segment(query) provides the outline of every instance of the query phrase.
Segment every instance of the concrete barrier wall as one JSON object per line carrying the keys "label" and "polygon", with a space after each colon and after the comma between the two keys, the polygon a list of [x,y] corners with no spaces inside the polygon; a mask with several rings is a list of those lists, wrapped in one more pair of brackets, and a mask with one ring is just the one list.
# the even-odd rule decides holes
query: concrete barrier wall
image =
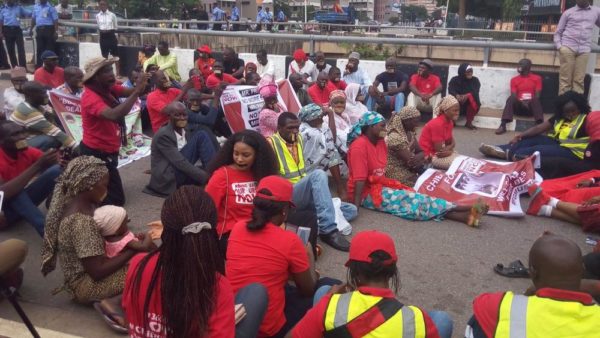
{"label": "concrete barrier wall", "polygon": [[[503,109],[507,97],[510,95],[510,79],[517,74],[516,68],[478,67],[474,67],[474,75],[478,77],[482,85],[480,93],[483,108],[498,109]],[[179,71],[183,81],[187,80],[189,71],[194,65],[194,50],[173,48],[170,50],[177,55]],[[79,43],[79,65],[82,69],[89,58],[100,56],[99,44],[95,43]],[[600,110],[600,74],[592,74],[589,89],[590,104],[593,110]],[[383,61],[362,60],[360,65],[374,81],[377,75],[385,70]],[[287,77],[286,55],[269,55],[269,60],[275,64],[277,78]],[[446,80],[445,73],[442,79],[446,85],[453,76],[457,75],[458,65],[450,65],[437,68],[448,74]],[[247,62],[257,62],[254,53],[239,53],[240,58]],[[548,100],[556,95],[553,82],[552,88],[545,88],[543,99]],[[332,60],[341,69],[345,68],[348,59]],[[543,73],[545,81],[556,77],[556,73]],[[417,65],[401,65],[403,69],[411,69]],[[545,107],[552,105],[552,103],[546,102]]]}

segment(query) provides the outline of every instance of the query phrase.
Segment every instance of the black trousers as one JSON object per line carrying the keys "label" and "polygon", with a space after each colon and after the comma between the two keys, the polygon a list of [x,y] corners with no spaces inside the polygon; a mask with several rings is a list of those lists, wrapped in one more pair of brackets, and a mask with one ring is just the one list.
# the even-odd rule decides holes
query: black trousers
{"label": "black trousers", "polygon": [[50,50],[55,52],[55,42],[56,44],[55,27],[52,25],[47,25],[45,26],[36,26],[36,67],[40,67],[42,65],[41,54],[46,50]]}
{"label": "black trousers", "polygon": [[99,41],[102,57],[107,58],[109,54],[114,57],[118,55],[118,41],[116,36],[115,31],[108,31],[104,32],[100,32]]}
{"label": "black trousers", "polygon": [[[5,39],[8,56],[11,64],[13,68],[16,66],[26,67],[26,58],[25,54],[23,33],[21,28],[17,26],[4,26],[3,31]],[[15,45],[18,56],[18,60],[15,51]]]}
{"label": "black trousers", "polygon": [[88,147],[82,141],[79,146],[80,155],[86,155],[93,156],[105,162],[108,169],[109,175],[108,192],[107,196],[102,203],[102,205],[110,205],[123,206],[125,203],[125,196],[121,178],[117,168],[118,164],[118,153],[110,154]]}

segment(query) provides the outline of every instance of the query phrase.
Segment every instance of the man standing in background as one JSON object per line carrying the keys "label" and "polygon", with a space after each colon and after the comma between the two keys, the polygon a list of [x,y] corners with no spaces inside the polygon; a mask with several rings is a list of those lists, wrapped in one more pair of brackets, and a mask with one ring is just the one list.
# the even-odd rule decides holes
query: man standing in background
{"label": "man standing in background", "polygon": [[231,10],[230,20],[233,22],[232,26],[232,30],[234,31],[238,31],[239,29],[240,13],[238,8],[237,5],[234,4],[234,6]]}
{"label": "man standing in background", "polygon": [[591,52],[591,43],[594,26],[600,26],[600,8],[595,6],[591,6],[590,0],[576,0],[576,5],[564,12],[559,21],[554,37],[554,42],[556,47],[559,52],[560,65],[559,78],[559,95],[571,90],[583,94],[584,90],[584,81],[590,50]]}
{"label": "man standing in background", "polygon": [[58,14],[54,6],[48,3],[48,0],[40,0],[38,4],[34,5],[31,23],[31,31],[33,34],[34,28],[36,33],[35,37],[36,47],[36,67],[40,67],[42,64],[41,54],[46,50],[55,51],[55,44],[57,39],[58,21]]}
{"label": "man standing in background", "polygon": [[[7,0],[5,5],[0,7],[0,41],[3,37],[6,41],[6,46],[12,67],[26,67],[26,61],[23,35],[19,19],[31,16],[30,12],[26,10],[21,6],[17,4],[15,0]],[[15,44],[18,52],[18,60],[15,52]]]}
{"label": "man standing in background", "polygon": [[[74,6],[69,4],[69,0],[60,0],[59,4],[55,6],[55,8],[58,14],[58,18],[61,20],[71,20],[73,17],[73,12]],[[63,27],[59,27],[59,35],[63,36],[66,35],[75,35],[74,32],[75,32],[74,27],[67,27],[61,26]]]}

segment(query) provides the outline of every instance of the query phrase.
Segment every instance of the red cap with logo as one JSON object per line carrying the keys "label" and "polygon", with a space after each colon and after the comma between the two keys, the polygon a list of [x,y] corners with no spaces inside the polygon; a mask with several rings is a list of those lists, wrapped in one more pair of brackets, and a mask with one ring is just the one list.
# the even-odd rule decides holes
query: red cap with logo
{"label": "red cap with logo", "polygon": [[[276,175],[272,175],[263,178],[259,183],[256,190],[257,192],[255,196],[268,200],[279,202],[288,202],[292,207],[296,207],[292,201],[293,195],[293,185],[286,179],[282,177]],[[271,196],[259,192],[264,189],[267,190],[271,193]]]}
{"label": "red cap with logo", "polygon": [[354,261],[368,263],[372,263],[372,259],[370,256],[373,252],[381,250],[387,253],[391,258],[385,261],[383,265],[389,265],[397,263],[397,255],[395,245],[393,239],[388,234],[373,230],[368,230],[366,231],[362,231],[352,238],[349,254],[349,258],[345,265],[348,266],[350,261]]}

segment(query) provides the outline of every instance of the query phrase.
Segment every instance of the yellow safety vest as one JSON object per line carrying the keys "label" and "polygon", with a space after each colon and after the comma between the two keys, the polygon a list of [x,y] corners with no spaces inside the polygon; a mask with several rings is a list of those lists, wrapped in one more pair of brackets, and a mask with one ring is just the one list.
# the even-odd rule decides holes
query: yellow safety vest
{"label": "yellow safety vest", "polygon": [[[554,126],[554,130],[550,132],[550,136],[558,140],[562,146],[572,151],[579,159],[583,159],[585,150],[589,142],[589,137],[585,137],[575,138],[578,132],[585,122],[587,115],[583,114],[579,114],[575,120],[571,122],[566,121],[563,119],[555,122]],[[572,125],[568,127],[567,123],[572,123]]]}
{"label": "yellow safety vest", "polygon": [[[364,294],[357,291],[341,294],[334,294],[330,300],[326,311],[324,323],[325,337],[327,337],[327,332],[341,326],[345,325],[349,322],[374,306],[383,298]],[[377,338],[382,337],[420,338],[426,336],[426,328],[423,313],[417,307],[405,305],[391,317],[364,337]]]}
{"label": "yellow safety vest", "polygon": [[515,295],[511,292],[507,292],[500,305],[499,319],[494,338],[583,338],[600,337],[600,306],[595,304],[587,305],[574,301],[564,301],[534,296]]}
{"label": "yellow safety vest", "polygon": [[303,147],[303,141],[301,136],[299,133],[297,142],[298,150],[298,162],[296,162],[288,148],[285,142],[278,133],[274,133],[270,138],[279,163],[279,167],[280,175],[294,184],[301,180],[306,174],[304,166]]}

